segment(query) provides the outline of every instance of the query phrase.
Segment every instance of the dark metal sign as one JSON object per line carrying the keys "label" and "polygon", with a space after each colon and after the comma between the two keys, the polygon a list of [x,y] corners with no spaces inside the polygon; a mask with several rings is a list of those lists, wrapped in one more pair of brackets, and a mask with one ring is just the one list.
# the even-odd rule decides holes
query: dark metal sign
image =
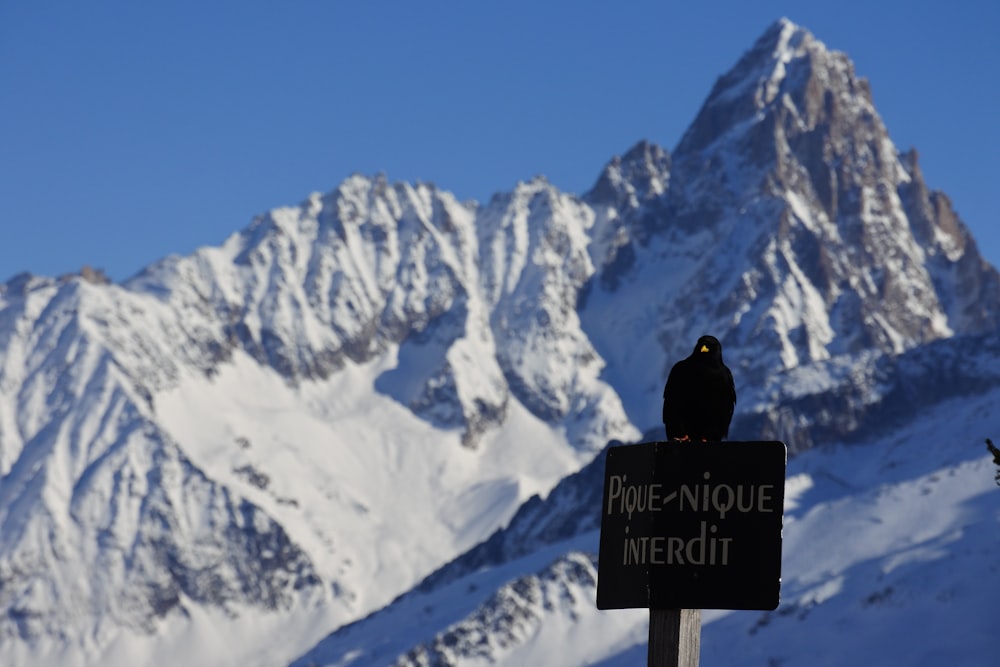
{"label": "dark metal sign", "polygon": [[787,453],[783,442],[733,442],[717,443],[658,442],[609,448],[606,458],[600,541],[597,608],[776,609],[779,601],[784,484]]}

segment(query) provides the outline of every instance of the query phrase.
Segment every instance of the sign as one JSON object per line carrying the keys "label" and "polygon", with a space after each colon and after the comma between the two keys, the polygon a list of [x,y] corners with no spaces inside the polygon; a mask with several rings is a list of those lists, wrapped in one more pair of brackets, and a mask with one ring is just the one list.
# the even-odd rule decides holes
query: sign
{"label": "sign", "polygon": [[599,609],[636,608],[718,609],[775,609],[779,603],[782,529],[786,449],[782,442],[732,442],[718,443],[655,442],[609,448],[606,456],[598,573],[597,604]]}

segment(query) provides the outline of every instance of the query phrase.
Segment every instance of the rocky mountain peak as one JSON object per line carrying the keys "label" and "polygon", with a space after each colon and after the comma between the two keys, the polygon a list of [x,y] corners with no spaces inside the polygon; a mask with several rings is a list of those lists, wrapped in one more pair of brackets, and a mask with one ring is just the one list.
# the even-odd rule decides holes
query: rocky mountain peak
{"label": "rocky mountain peak", "polygon": [[[897,354],[921,344],[960,333],[980,333],[997,327],[1000,304],[997,272],[984,261],[946,197],[924,185],[914,154],[899,154],[874,106],[871,88],[845,54],[830,50],[805,29],[785,19],[773,24],[731,70],[718,79],[691,126],[672,153],[664,192],[638,206],[618,208],[596,219],[593,250],[599,290],[589,292],[584,320],[601,356],[647,395],[699,335],[711,331],[723,341],[727,358],[744,383],[754,385],[773,373],[840,356],[867,353]],[[623,159],[610,164],[589,197],[595,201],[629,201]],[[652,326],[658,334],[638,351],[618,349],[618,339]],[[645,425],[656,419],[655,397],[644,406],[625,401],[631,415]],[[628,289],[631,307],[609,295]],[[655,364],[657,346],[663,351],[662,362]]]}
{"label": "rocky mountain peak", "polygon": [[621,156],[615,156],[606,166],[593,187],[585,196],[586,200],[597,205],[611,205],[619,209],[635,209],[648,200],[661,196],[668,188],[671,163],[669,152],[659,146],[644,140],[639,142]]}
{"label": "rocky mountain peak", "polygon": [[[720,167],[720,152],[735,152],[740,159],[727,165],[727,177],[736,177],[734,170],[755,169],[775,170],[781,185],[795,178],[794,167],[788,160],[791,155],[815,168],[808,172],[825,211],[832,217],[836,216],[835,186],[815,173],[819,164],[839,164],[854,170],[862,167],[866,177],[896,180],[902,176],[892,149],[887,155],[880,144],[888,135],[872,104],[870,88],[866,80],[856,76],[853,65],[845,54],[830,50],[806,30],[784,19],[773,24],[729,72],[719,78],[675,152],[675,159],[715,160]],[[758,189],[769,184],[758,181],[744,184]]]}
{"label": "rocky mountain peak", "polygon": [[639,142],[622,155],[613,157],[605,167],[592,188],[582,198],[593,208],[595,216],[590,253],[601,283],[607,287],[614,287],[622,275],[626,274],[633,265],[636,257],[636,245],[645,246],[654,233],[661,216],[654,214],[669,186],[672,161],[669,153],[661,147],[644,140]]}

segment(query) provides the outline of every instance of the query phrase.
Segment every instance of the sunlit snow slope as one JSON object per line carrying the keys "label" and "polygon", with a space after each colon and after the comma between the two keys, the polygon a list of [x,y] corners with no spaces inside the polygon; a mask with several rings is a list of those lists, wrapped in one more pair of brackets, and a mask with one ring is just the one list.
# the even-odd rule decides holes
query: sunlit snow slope
{"label": "sunlit snow slope", "polygon": [[[1000,586],[1000,491],[993,479],[996,470],[978,433],[1000,431],[1000,390],[974,399],[949,401],[888,437],[851,445],[838,444],[800,454],[789,463],[786,491],[781,603],[775,612],[703,611],[702,665],[988,665],[994,657],[993,619]],[[589,522],[576,535],[547,544],[536,544],[529,555],[465,574],[436,589],[414,591],[386,609],[327,638],[293,665],[526,665],[636,665],[645,661],[648,611],[595,609],[597,533]],[[569,511],[556,501],[533,517],[538,522],[556,523]],[[599,494],[586,509],[595,519],[601,508]]]}

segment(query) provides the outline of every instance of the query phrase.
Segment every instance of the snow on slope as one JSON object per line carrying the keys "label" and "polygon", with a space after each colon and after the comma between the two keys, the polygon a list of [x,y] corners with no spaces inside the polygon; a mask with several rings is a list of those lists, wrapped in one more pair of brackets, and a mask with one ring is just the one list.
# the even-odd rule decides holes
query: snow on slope
{"label": "snow on slope", "polygon": [[[372,386],[391,359],[350,367],[326,380],[289,387],[279,375],[239,355],[211,381],[195,375],[155,399],[161,425],[193,453],[194,461],[212,477],[233,486],[280,521],[295,542],[309,552],[324,579],[336,583],[338,594],[348,598],[355,613],[381,605],[436,565],[441,553],[457,553],[485,538],[490,526],[502,525],[522,502],[577,466],[578,457],[557,431],[516,405],[502,431],[490,434],[477,451],[459,446],[459,433],[442,433],[391,400],[373,393]],[[393,429],[377,428],[379,423],[395,425]]]}
{"label": "snow on slope", "polygon": [[[114,325],[131,316],[135,325],[159,313],[118,286],[92,285],[83,280],[31,279],[4,290],[4,316],[9,320],[0,388],[7,410],[1,432],[5,451],[15,455],[0,484],[0,595],[5,611],[0,626],[4,650],[21,657],[16,664],[93,664],[118,636],[155,634],[158,619],[204,605],[228,616],[244,606],[278,612],[314,599],[319,582],[307,555],[287,538],[287,533],[268,514],[205,475],[155,422],[149,389],[122,363],[146,342],[140,336],[125,337],[130,344],[110,347],[101,337],[123,333]],[[147,353],[139,359],[154,362]]]}
{"label": "snow on slope", "polygon": [[[984,447],[982,434],[1000,432],[1000,389],[977,397],[945,402],[889,437],[859,444],[833,446],[806,452],[789,461],[786,496],[781,605],[773,612],[704,611],[702,638],[702,665],[941,665],[987,665],[995,658],[993,622],[1000,591],[1000,491],[993,479],[995,468]],[[429,592],[413,591],[384,610],[331,635],[293,666],[457,665],[634,665],[644,660],[648,613],[644,610],[597,611],[595,604],[597,530],[544,547],[523,558],[474,572]]]}

